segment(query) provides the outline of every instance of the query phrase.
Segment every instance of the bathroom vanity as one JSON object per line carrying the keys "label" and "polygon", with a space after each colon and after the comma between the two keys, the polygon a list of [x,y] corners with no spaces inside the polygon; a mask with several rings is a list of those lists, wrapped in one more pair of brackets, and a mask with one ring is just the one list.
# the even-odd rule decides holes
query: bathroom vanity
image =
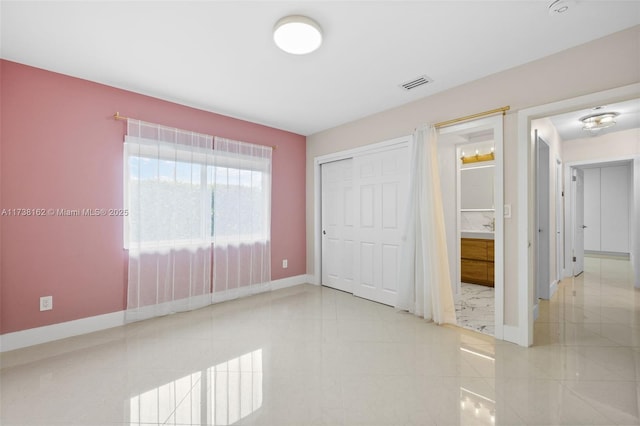
{"label": "bathroom vanity", "polygon": [[494,240],[481,238],[464,238],[464,232],[461,240],[461,278],[462,282],[482,285],[494,287]]}

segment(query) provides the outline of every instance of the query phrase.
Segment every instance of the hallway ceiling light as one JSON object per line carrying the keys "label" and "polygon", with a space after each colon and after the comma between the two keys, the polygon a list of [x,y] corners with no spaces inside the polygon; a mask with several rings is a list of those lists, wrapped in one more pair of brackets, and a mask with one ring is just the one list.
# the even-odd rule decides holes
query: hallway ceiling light
{"label": "hallway ceiling light", "polygon": [[280,19],[275,25],[273,34],[274,42],[279,48],[288,53],[298,55],[302,55],[310,53],[319,48],[322,43],[322,31],[317,22],[305,16],[297,15],[292,15]]}
{"label": "hallway ceiling light", "polygon": [[591,132],[597,132],[603,129],[614,126],[617,122],[613,119],[620,114],[616,112],[609,112],[603,113],[590,114],[579,119],[583,124],[583,130]]}

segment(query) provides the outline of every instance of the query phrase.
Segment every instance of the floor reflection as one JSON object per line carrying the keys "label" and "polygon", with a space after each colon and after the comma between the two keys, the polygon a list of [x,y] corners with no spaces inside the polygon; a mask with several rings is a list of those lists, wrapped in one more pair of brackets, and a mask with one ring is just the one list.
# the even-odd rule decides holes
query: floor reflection
{"label": "floor reflection", "polygon": [[248,416],[260,408],[263,400],[263,381],[262,348],[211,367],[205,370],[191,374],[132,397],[130,401],[130,426],[141,426],[151,424],[174,425],[231,425]]}

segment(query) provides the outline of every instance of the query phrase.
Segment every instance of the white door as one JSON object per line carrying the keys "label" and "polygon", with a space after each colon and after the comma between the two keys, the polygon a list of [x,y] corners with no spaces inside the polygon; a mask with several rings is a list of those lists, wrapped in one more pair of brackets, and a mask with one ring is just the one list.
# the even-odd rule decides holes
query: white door
{"label": "white door", "polygon": [[550,152],[549,145],[542,139],[538,137],[536,132],[536,221],[537,225],[536,244],[536,266],[537,298],[545,299],[549,299],[550,295],[550,206],[549,200],[550,164]]}
{"label": "white door", "polygon": [[357,191],[355,213],[358,228],[356,242],[355,264],[357,268],[356,279],[353,291],[354,295],[388,305],[395,305],[398,287],[401,240],[404,227],[409,181],[409,149],[405,146],[391,150],[359,156],[354,159],[355,178]]}
{"label": "white door", "polygon": [[556,158],[556,216],[555,220],[556,224],[556,279],[558,282],[563,278],[564,262],[564,253],[563,244],[564,238],[563,234],[564,226],[564,197],[562,173],[562,164],[560,160]]}
{"label": "white door", "polygon": [[580,169],[572,169],[573,171],[572,184],[573,188],[572,192],[573,196],[573,206],[574,218],[573,222],[574,226],[573,251],[573,275],[577,276],[584,271],[584,231],[585,227],[584,222],[584,172]]}
{"label": "white door", "polygon": [[322,285],[353,293],[354,269],[354,235],[355,231],[354,216],[354,208],[355,198],[353,180],[353,158],[321,164],[322,239]]}
{"label": "white door", "polygon": [[630,191],[630,168],[628,165],[601,167],[601,251],[608,252],[622,253],[626,254],[630,252],[630,208],[631,204],[630,199],[631,192]]}

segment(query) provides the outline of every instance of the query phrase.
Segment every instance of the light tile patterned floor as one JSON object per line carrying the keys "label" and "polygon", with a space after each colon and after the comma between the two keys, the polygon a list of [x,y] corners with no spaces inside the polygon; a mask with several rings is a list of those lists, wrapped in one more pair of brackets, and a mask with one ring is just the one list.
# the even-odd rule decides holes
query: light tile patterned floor
{"label": "light tile patterned floor", "polygon": [[391,308],[325,288],[305,285],[114,329],[2,354],[0,422],[3,426],[26,425],[270,425],[535,425],[640,424],[640,291],[632,289],[629,262],[587,258],[584,276],[563,281],[552,301],[541,303],[539,320],[535,327],[536,347],[524,348],[456,327],[437,326]]}
{"label": "light tile patterned floor", "polygon": [[456,304],[456,310],[457,324],[461,327],[493,336],[495,332],[495,303],[494,288],[475,284],[461,283],[461,293]]}

